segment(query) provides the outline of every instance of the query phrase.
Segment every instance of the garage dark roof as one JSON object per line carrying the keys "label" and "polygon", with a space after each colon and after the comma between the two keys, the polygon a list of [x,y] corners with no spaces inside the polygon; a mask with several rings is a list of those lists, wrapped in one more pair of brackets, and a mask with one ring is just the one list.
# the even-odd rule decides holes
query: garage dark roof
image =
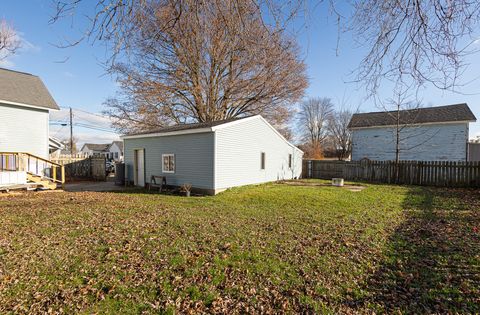
{"label": "garage dark roof", "polygon": [[[452,105],[404,110],[400,111],[400,124],[413,124],[436,123],[446,122],[467,121],[476,121],[476,118],[466,103]],[[396,111],[390,111],[386,112],[375,112],[354,114],[347,128],[356,128],[382,126],[387,126],[396,125]]]}
{"label": "garage dark roof", "polygon": [[60,109],[50,94],[48,90],[39,77],[28,73],[21,72],[0,68],[0,100],[28,105],[50,109]]}
{"label": "garage dark roof", "polygon": [[128,134],[126,136],[141,135],[172,132],[187,130],[192,130],[196,129],[209,128],[221,125],[227,123],[246,118],[252,116],[247,116],[245,117],[237,118],[233,118],[222,120],[207,122],[195,123],[179,124],[152,130],[144,132]]}

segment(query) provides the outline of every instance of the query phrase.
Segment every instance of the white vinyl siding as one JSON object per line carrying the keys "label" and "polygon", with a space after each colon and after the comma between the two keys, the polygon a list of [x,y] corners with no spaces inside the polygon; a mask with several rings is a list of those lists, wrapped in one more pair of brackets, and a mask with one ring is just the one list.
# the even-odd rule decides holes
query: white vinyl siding
{"label": "white vinyl siding", "polygon": [[[447,124],[435,124],[407,127],[401,132],[400,156],[400,160],[448,161],[465,161],[467,155],[468,123],[449,123]],[[391,127],[379,127],[377,128],[354,129],[352,137],[352,160],[359,160],[363,158],[367,158],[373,160],[394,160],[396,144],[395,137],[395,128]]]}
{"label": "white vinyl siding", "polygon": [[[124,139],[124,149],[126,170],[129,180],[133,181],[133,150],[145,148],[145,158],[146,180],[148,184],[152,175],[159,176],[165,176],[168,185],[180,186],[186,183],[192,184],[194,188],[213,189],[213,167],[214,137],[212,132],[208,133],[204,133],[169,136],[150,137],[130,139]],[[166,173],[162,171],[163,160],[162,154],[175,154],[175,173]]]}
{"label": "white vinyl siding", "polygon": [[[126,172],[129,180],[133,181],[133,152],[137,149],[145,149],[145,161],[146,179],[148,184],[152,175],[165,176],[168,185],[180,186],[188,183],[195,187],[217,192],[232,187],[301,177],[303,152],[287,142],[259,116],[226,124],[211,131],[186,134],[145,136],[147,137],[124,138],[124,145]],[[174,173],[168,173],[169,169],[164,166],[164,158],[168,155],[174,155]],[[262,152],[264,157],[264,169],[262,169]]]}
{"label": "white vinyl siding", "polygon": [[[215,181],[215,189],[223,189],[231,187],[300,177],[302,168],[302,159],[303,153],[296,148],[290,145],[259,117],[252,119],[216,130]],[[261,152],[265,152],[265,169],[261,169],[262,156]],[[292,155],[292,167],[289,167],[289,156]]]}
{"label": "white vinyl siding", "polygon": [[24,152],[39,156],[43,158],[49,158],[49,153],[48,147],[49,141],[49,115],[48,110],[39,109],[3,104],[0,103],[0,151],[5,152]]}

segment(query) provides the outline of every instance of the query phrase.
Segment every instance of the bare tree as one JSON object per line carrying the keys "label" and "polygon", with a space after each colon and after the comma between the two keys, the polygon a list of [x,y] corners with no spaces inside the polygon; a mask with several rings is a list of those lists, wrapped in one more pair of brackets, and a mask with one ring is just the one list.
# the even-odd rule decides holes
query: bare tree
{"label": "bare tree", "polygon": [[0,20],[0,61],[15,53],[19,49],[20,45],[20,41],[18,36],[16,32],[11,25],[10,25],[4,20]]}
{"label": "bare tree", "polygon": [[386,78],[394,82],[413,82],[416,87],[428,82],[441,89],[452,89],[457,86],[459,78],[466,66],[465,57],[478,51],[478,46],[473,44],[477,39],[480,23],[480,5],[478,1],[464,0],[446,1],[434,0],[388,1],[380,0],[368,0],[355,3],[352,23],[350,27],[358,41],[369,48],[369,52],[362,61],[357,77],[365,83],[371,92],[375,93],[381,81]]}
{"label": "bare tree", "polygon": [[[64,150],[65,152],[69,152],[74,154],[78,153],[79,149],[78,148],[78,143],[79,141],[77,137],[73,137],[73,141],[68,137],[69,138],[64,138],[60,141],[64,146]],[[71,145],[73,142],[73,146],[71,150]]]}
{"label": "bare tree", "polygon": [[124,127],[132,126],[159,125],[175,123],[214,121],[259,114],[274,122],[283,123],[290,115],[292,104],[301,98],[307,85],[305,65],[300,59],[296,41],[280,32],[272,31],[264,25],[260,10],[248,0],[219,0],[212,2],[199,2],[194,0],[153,2],[136,13],[136,18],[132,21],[134,30],[128,39],[128,59],[122,63],[114,63],[110,69],[117,77],[123,92],[121,101],[109,101],[109,114]]}
{"label": "bare tree", "polygon": [[333,113],[333,104],[330,98],[309,98],[301,103],[298,115],[299,119],[299,124],[303,139],[311,149],[307,150],[311,153],[308,155],[318,155],[314,158],[320,157],[322,148],[328,135],[328,123]]}
{"label": "bare tree", "polygon": [[[460,84],[460,78],[467,66],[466,57],[478,52],[480,9],[479,1],[465,0],[425,0],[391,1],[381,0],[347,1],[352,10],[343,8],[345,2],[333,0],[317,0],[312,5],[326,2],[339,27],[339,35],[343,31],[350,32],[360,45],[367,48],[367,53],[356,71],[358,80],[364,83],[371,96],[375,96],[379,86],[385,79],[396,82],[405,81],[413,81],[417,87],[429,82],[440,89],[453,89]],[[114,53],[128,46],[126,39],[132,30],[131,20],[135,13],[151,1],[145,0],[97,0],[94,12],[89,18],[91,23],[84,36],[94,40],[108,40]],[[262,10],[271,17],[271,26],[284,31],[298,17],[310,17],[310,2],[305,0],[284,1],[276,0],[250,0],[251,4]],[[57,9],[53,21],[63,17],[73,15],[79,6],[88,2],[84,0],[57,0]],[[175,5],[180,7],[183,1],[178,0]]]}
{"label": "bare tree", "polygon": [[350,156],[351,152],[351,146],[352,136],[351,132],[348,127],[348,123],[349,124],[352,117],[352,112],[343,108],[342,110],[336,111],[332,114],[328,122],[328,128],[330,135],[332,139],[333,145],[336,155],[339,160],[345,160]]}

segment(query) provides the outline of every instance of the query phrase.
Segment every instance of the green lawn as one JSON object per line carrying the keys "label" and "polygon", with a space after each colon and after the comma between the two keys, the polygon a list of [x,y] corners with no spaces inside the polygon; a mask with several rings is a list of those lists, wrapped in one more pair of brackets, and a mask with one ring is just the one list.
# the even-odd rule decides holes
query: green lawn
{"label": "green lawn", "polygon": [[373,185],[360,192],[325,186],[292,186],[284,184],[267,184],[234,189],[213,197],[184,197],[142,193],[29,193],[13,196],[0,196],[0,313],[43,313],[49,311],[63,313],[198,313],[274,313],[361,313],[384,312],[471,313],[480,312],[480,191]]}

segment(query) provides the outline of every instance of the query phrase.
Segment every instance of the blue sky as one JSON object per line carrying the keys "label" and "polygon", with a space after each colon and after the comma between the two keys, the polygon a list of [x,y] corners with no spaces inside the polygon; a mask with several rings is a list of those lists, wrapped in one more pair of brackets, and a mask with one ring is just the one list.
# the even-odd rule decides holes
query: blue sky
{"label": "blue sky", "polygon": [[[0,16],[10,22],[20,34],[24,46],[18,54],[0,63],[0,66],[39,75],[43,80],[60,107],[73,107],[76,121],[103,129],[109,129],[109,120],[99,115],[91,115],[85,112],[99,113],[104,109],[102,104],[105,99],[114,95],[117,87],[113,79],[106,74],[101,64],[107,54],[103,45],[95,45],[85,42],[77,46],[64,49],[56,47],[64,38],[76,40],[87,23],[83,18],[66,19],[50,26],[49,21],[54,12],[50,0],[3,0]],[[307,96],[330,97],[338,106],[344,101],[348,107],[362,111],[373,111],[378,110],[370,101],[365,101],[365,93],[356,85],[348,82],[353,79],[351,74],[360,61],[365,51],[355,45],[349,35],[340,35],[339,55],[336,54],[337,36],[337,28],[333,19],[328,19],[325,7],[319,6],[309,14],[308,20],[302,19],[297,25],[306,22],[307,27],[295,34],[299,41],[308,69],[308,75],[310,79],[310,86],[307,91]],[[480,119],[480,78],[461,89],[462,94],[442,91],[429,86],[419,94],[425,106],[443,105],[466,102]],[[118,137],[115,133],[75,127],[75,133],[81,142],[107,142]],[[469,81],[477,77],[480,72],[480,60],[477,55],[469,60],[471,64],[465,74],[464,81]],[[51,134],[59,138],[68,137],[68,127],[51,125]],[[68,113],[65,109],[52,115],[52,121],[66,121]],[[470,136],[480,136],[480,122],[471,125]],[[387,97],[391,95],[386,88],[380,92]]]}

